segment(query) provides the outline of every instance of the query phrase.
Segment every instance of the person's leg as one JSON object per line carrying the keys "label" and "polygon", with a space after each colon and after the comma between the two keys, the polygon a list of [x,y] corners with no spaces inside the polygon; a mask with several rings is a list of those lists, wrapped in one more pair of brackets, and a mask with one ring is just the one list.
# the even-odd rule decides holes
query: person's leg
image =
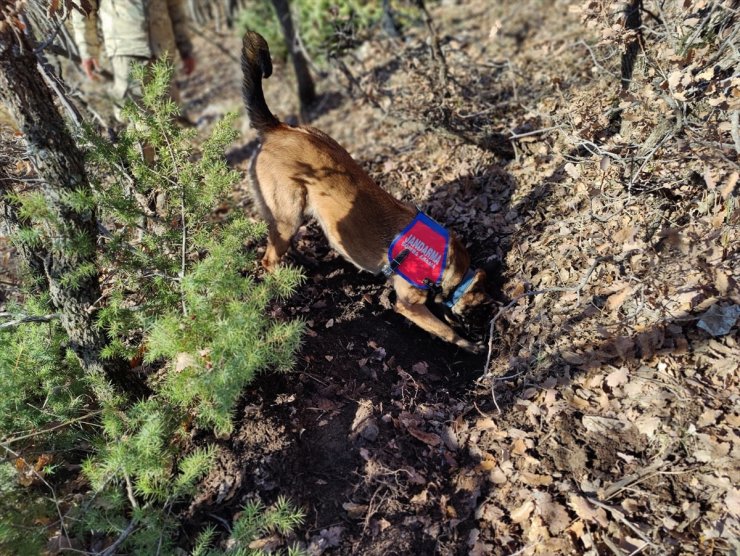
{"label": "person's leg", "polygon": [[147,58],[134,56],[112,56],[110,59],[112,67],[114,78],[113,84],[110,91],[115,105],[114,110],[115,116],[118,121],[122,121],[121,116],[121,109],[126,99],[130,99],[136,101],[141,98],[142,92],[140,83],[136,82],[131,79],[131,66],[133,63],[146,64],[150,61]]}

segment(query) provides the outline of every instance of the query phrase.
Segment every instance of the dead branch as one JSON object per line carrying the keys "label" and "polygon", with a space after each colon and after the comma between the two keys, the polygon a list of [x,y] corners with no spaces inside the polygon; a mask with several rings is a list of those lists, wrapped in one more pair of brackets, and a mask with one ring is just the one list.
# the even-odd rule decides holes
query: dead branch
{"label": "dead branch", "polygon": [[433,20],[425,4],[424,0],[416,0],[417,7],[421,10],[424,22],[427,28],[430,38],[430,44],[432,58],[438,67],[440,85],[446,85],[449,80],[449,71],[447,65],[446,60],[442,51],[437,32],[434,25]]}
{"label": "dead branch", "polygon": [[555,126],[549,127],[518,134],[513,134],[509,136],[509,139],[515,139],[546,133],[555,130],[563,129],[563,125],[557,125]]}
{"label": "dead branch", "polygon": [[[47,323],[53,320],[59,319],[61,315],[58,312],[53,314],[38,316],[31,316],[27,315],[19,316],[13,320],[8,321],[0,324],[0,330],[10,329],[16,327],[21,324],[28,323]],[[11,313],[0,313],[0,317],[4,317],[11,316]]]}
{"label": "dead branch", "polygon": [[625,525],[641,538],[645,542],[651,546],[657,548],[655,544],[637,527],[627,520],[623,512],[612,506],[603,503],[591,497],[586,497],[589,502],[610,512],[614,518]]}
{"label": "dead branch", "polygon": [[103,551],[96,553],[99,556],[111,556],[116,553],[118,548],[130,535],[136,528],[137,524],[135,520],[132,520],[115,541],[107,548]]}
{"label": "dead branch", "polygon": [[95,416],[103,412],[101,410],[97,410],[64,422],[51,427],[23,435],[6,439],[2,439],[1,443],[6,446],[19,441],[31,438],[50,433]]}

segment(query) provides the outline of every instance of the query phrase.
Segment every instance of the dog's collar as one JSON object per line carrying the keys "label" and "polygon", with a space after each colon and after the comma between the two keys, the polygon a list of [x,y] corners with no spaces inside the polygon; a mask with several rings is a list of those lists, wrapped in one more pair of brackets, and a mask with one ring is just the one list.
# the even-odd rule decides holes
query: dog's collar
{"label": "dog's collar", "polygon": [[461,282],[460,282],[452,293],[450,297],[444,304],[451,309],[469,289],[475,276],[475,269],[469,268],[466,273]]}

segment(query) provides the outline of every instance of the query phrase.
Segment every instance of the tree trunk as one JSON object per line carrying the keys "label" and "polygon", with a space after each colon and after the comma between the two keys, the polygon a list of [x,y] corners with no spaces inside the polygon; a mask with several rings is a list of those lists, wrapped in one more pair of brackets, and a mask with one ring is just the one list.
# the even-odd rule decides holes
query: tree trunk
{"label": "tree trunk", "polygon": [[[51,213],[45,226],[48,242],[42,255],[44,272],[53,306],[61,315],[61,323],[68,335],[72,349],[79,359],[99,397],[110,400],[115,394],[109,382],[130,390],[129,377],[125,376],[126,366],[122,361],[104,364],[99,354],[106,343],[105,335],[95,327],[95,304],[101,295],[96,261],[97,221],[93,210],[76,210],[64,201],[72,192],[91,193],[85,172],[83,155],[77,147],[56,107],[51,93],[39,73],[31,44],[25,36],[0,21],[0,98],[25,138],[28,156],[40,179],[39,186]],[[28,262],[32,265],[38,262],[38,252]]]}
{"label": "tree trunk", "polygon": [[305,113],[310,106],[316,99],[316,95],[314,83],[309,71],[307,61],[298,46],[292,19],[288,0],[272,0],[272,3],[280,22],[285,40],[293,63],[298,85],[298,92],[301,106],[301,110]]}

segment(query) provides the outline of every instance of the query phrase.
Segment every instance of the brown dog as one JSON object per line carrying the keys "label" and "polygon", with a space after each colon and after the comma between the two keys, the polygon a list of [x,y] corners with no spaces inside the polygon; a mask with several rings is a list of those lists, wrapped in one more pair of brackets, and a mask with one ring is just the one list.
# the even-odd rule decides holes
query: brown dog
{"label": "brown dog", "polygon": [[425,304],[431,290],[446,304],[456,318],[465,320],[468,313],[488,304],[489,299],[485,291],[485,271],[471,271],[469,256],[461,242],[415,208],[394,198],[376,184],[338,143],[322,132],[309,127],[292,127],[282,123],[271,113],[264,98],[261,80],[271,75],[272,67],[268,46],[263,36],[248,30],[243,38],[242,61],[244,98],[251,124],[259,132],[262,144],[249,169],[255,198],[269,229],[268,243],[262,264],[268,271],[279,263],[306,216],[315,216],[334,250],[361,269],[376,274],[383,272],[389,276],[397,295],[395,310],[426,331],[469,351],[477,351],[476,345],[460,336],[449,326],[434,315]]}

